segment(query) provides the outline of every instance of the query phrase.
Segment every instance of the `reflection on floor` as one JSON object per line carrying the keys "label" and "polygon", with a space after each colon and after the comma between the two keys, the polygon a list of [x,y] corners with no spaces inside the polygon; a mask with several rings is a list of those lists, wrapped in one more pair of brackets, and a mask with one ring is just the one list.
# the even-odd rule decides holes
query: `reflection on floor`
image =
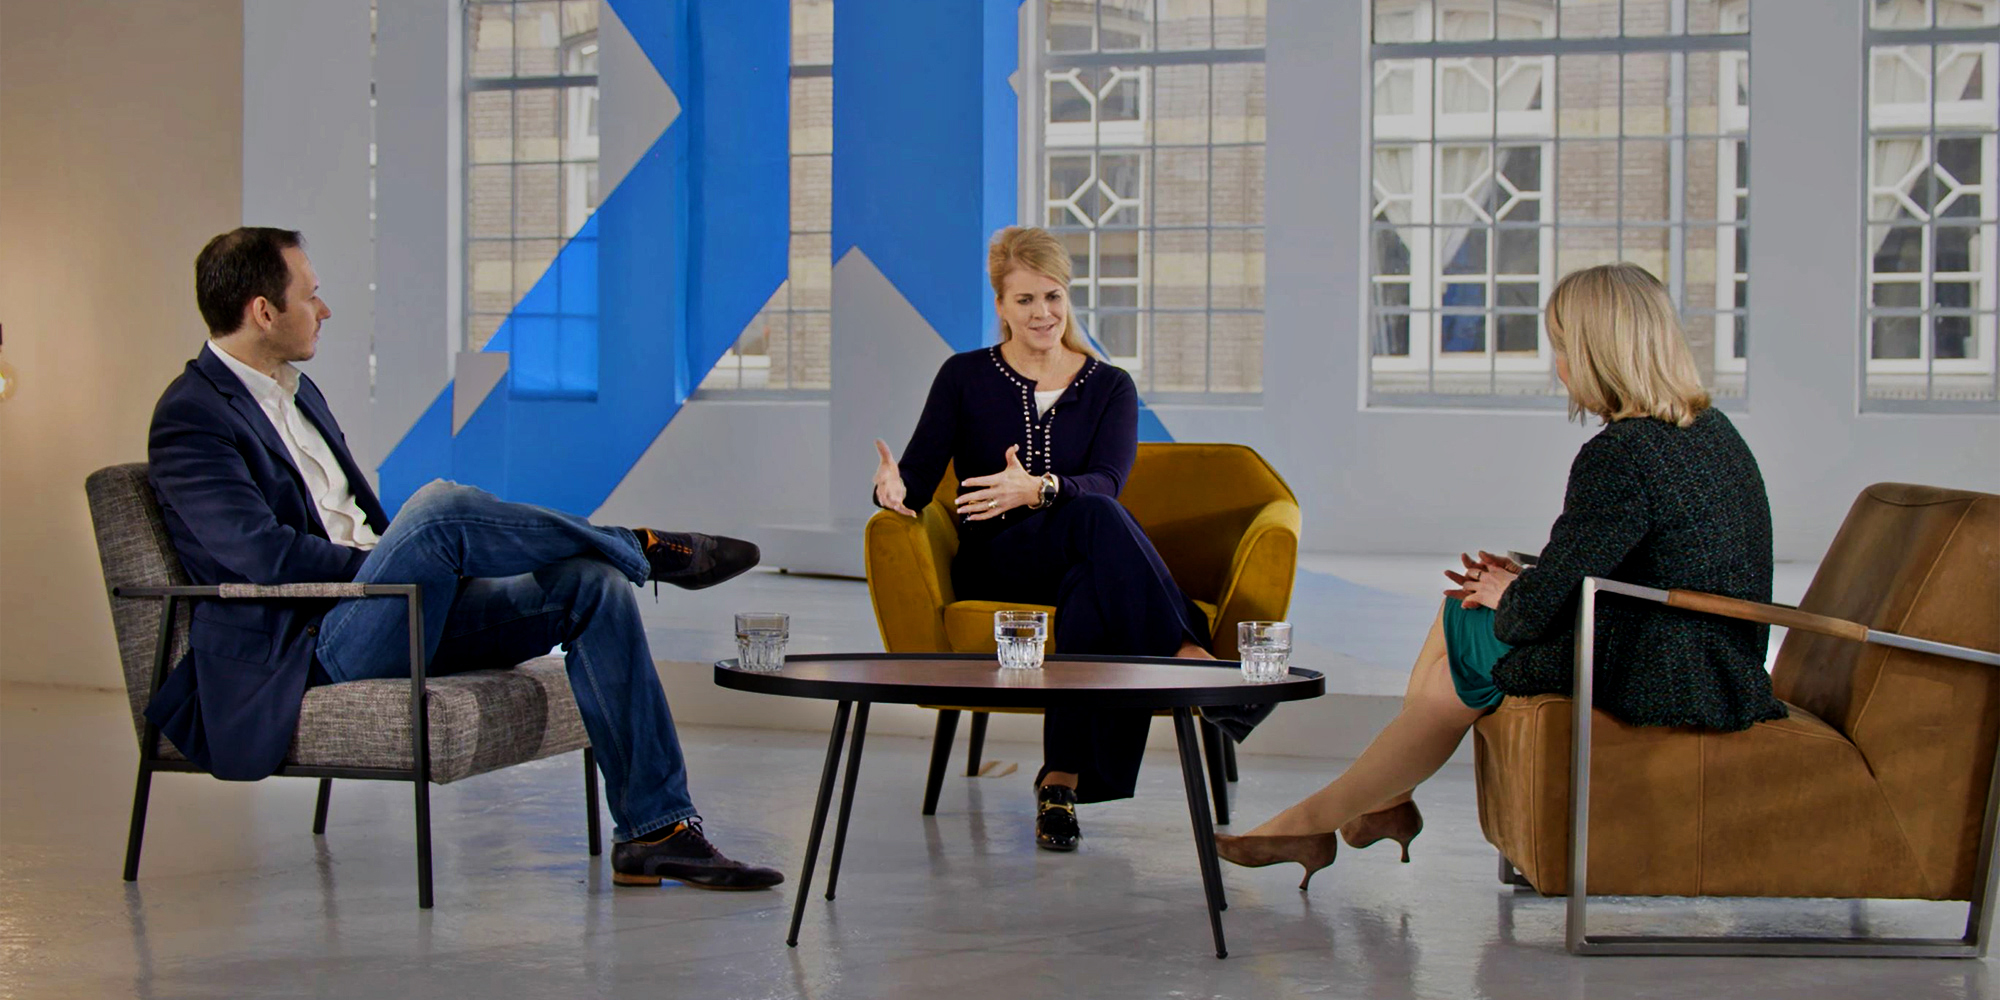
{"label": "reflection on floor", "polygon": [[[415,909],[412,808],[406,785],[336,781],[327,835],[310,835],[313,782],[277,779],[246,785],[172,773],[157,777],[140,882],[118,880],[132,776],[132,733],[123,694],[16,685],[0,687],[0,997],[347,997],[997,997],[1713,997],[1985,997],[1994,993],[1984,961],[1572,959],[1562,951],[1562,903],[1498,886],[1493,852],[1479,833],[1470,768],[1452,764],[1418,795],[1429,822],[1407,866],[1387,847],[1348,852],[1302,896],[1296,868],[1227,869],[1229,960],[1213,958],[1177,766],[1170,753],[1151,753],[1135,800],[1083,807],[1084,849],[1074,856],[1039,853],[1031,846],[1033,743],[989,743],[988,756],[1023,765],[1006,778],[949,778],[935,819],[919,816],[927,741],[879,734],[869,740],[837,902],[823,900],[825,855],[797,950],[783,944],[826,738],[820,734],[682,724],[694,792],[713,838],[733,855],[781,866],[795,881],[771,893],[613,888],[607,857],[587,857],[576,753],[434,789],[438,908]],[[1342,559],[1310,561],[1292,617],[1357,686],[1399,676],[1435,602],[1430,581],[1442,560]],[[872,648],[873,619],[860,583],[759,574],[724,589],[647,600],[649,630],[662,659],[704,660],[729,653],[728,612],[771,607],[792,613],[795,649]],[[1593,909],[1601,932],[1956,935],[1963,905],[1834,901],[1626,901]],[[1240,830],[1324,783],[1343,762],[1245,754],[1234,806]],[[1780,599],[1796,597],[1810,568],[1780,570]]]}
{"label": "reflection on floor", "polygon": [[[1494,855],[1479,835],[1468,768],[1452,767],[1419,795],[1429,823],[1405,866],[1388,847],[1346,852],[1301,895],[1297,868],[1227,869],[1229,959],[1213,958],[1178,773],[1168,754],[1150,756],[1137,799],[1082,808],[1085,848],[1073,856],[1034,850],[1026,770],[1002,779],[950,778],[935,819],[919,816],[925,742],[888,736],[869,740],[837,902],[823,900],[825,858],[797,950],[782,945],[825,739],[805,733],[686,727],[693,787],[715,839],[734,855],[780,865],[795,879],[776,892],[745,894],[612,887],[607,859],[585,855],[578,754],[436,788],[437,909],[415,909],[410,798],[401,784],[336,781],[327,835],[310,835],[313,782],[278,779],[243,785],[178,774],[156,778],[142,877],[129,886],[118,877],[133,755],[128,718],[120,695],[17,686],[0,689],[0,885],[0,997],[339,997],[991,997],[1322,996],[1371,997],[1980,997],[1991,991],[1984,962],[1574,959],[1561,952],[1562,903],[1496,885]],[[1605,906],[1600,928],[1781,933],[1953,933],[1962,905],[1809,901]],[[1246,755],[1237,808],[1253,821],[1320,784],[1338,764]],[[1033,746],[999,744],[995,754],[1019,758]]]}

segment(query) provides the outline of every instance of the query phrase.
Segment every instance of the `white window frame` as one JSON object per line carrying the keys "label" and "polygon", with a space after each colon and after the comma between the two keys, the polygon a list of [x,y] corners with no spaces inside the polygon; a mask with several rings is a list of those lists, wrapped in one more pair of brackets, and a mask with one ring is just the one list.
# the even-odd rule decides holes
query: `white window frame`
{"label": "white window frame", "polygon": [[[1934,268],[1934,224],[1928,208],[1908,199],[1908,184],[1935,169],[1937,139],[1979,138],[1982,181],[1972,190],[1982,201],[1984,215],[1990,215],[2000,190],[2000,136],[1993,131],[2000,112],[2000,46],[1990,42],[1957,43],[1928,40],[1929,34],[1915,30],[1901,43],[1864,44],[1868,91],[1864,96],[1868,120],[1863,153],[1867,172],[1863,214],[1865,294],[1860,353],[1868,376],[1990,375],[1995,372],[1997,279],[1994,262],[2000,251],[2000,224],[1977,220],[1977,255],[1985,269],[1939,273]],[[1907,283],[1919,285],[1919,314],[1896,312],[1889,315],[1915,315],[1920,323],[1917,358],[1881,359],[1873,357],[1876,286]],[[1975,283],[1977,290],[1972,306],[1976,357],[1960,359],[1935,359],[1935,286],[1940,280]],[[1880,72],[1888,61],[1905,61],[1910,47],[1936,46],[1931,64],[1918,69],[1924,83],[1921,101],[1876,104],[1874,96]],[[1985,63],[1974,71],[1982,77],[1982,93],[1977,99],[1933,103],[1939,59],[1945,49],[1974,50]],[[1921,227],[1921,269],[1911,272],[1875,272],[1877,234],[1894,225]],[[1916,139],[1922,150],[1912,169],[1896,179],[1876,177],[1878,141]],[[1913,220],[1874,220],[1874,202],[1879,196],[1900,199]]]}

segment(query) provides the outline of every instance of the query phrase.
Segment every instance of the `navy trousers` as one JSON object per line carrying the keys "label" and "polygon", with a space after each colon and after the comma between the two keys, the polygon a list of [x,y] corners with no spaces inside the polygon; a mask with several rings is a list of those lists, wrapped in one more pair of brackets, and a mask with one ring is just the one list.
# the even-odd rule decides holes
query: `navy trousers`
{"label": "navy trousers", "polygon": [[[985,542],[962,547],[953,567],[954,589],[960,598],[1055,605],[1054,639],[1059,652],[1116,655],[1172,656],[1187,640],[1208,647],[1206,616],[1182,593],[1150,541],[1125,508],[1107,495],[1084,495],[1009,525]],[[1050,709],[1045,715],[1043,772],[1058,771],[1079,774],[1078,801],[1090,803],[1132,796],[1152,716],[1150,712]]]}

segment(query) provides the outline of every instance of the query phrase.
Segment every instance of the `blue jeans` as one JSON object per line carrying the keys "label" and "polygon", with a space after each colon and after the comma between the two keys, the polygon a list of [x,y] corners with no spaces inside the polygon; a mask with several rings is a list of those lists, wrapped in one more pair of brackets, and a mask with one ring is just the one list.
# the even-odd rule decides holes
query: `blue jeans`
{"label": "blue jeans", "polygon": [[[583,518],[535,506],[506,502],[476,488],[434,480],[410,498],[361,567],[354,582],[421,585],[427,673],[432,676],[479,669],[504,668],[564,645],[568,677],[605,782],[617,840],[641,836],[697,815],[688,793],[683,754],[646,640],[632,585],[646,580],[650,568],[636,535],[624,528],[594,526]],[[333,682],[409,676],[408,630],[402,598],[343,598],[323,619],[317,645],[318,662]]]}

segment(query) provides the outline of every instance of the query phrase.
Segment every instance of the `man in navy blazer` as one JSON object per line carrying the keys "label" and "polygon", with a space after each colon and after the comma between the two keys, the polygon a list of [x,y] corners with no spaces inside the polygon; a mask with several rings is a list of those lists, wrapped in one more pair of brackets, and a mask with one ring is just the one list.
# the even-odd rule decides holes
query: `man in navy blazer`
{"label": "man in navy blazer", "polygon": [[[758,548],[738,539],[597,525],[561,511],[503,501],[474,488],[437,480],[419,490],[393,520],[383,510],[320,391],[292,364],[313,357],[322,323],[331,316],[298,232],[246,226],[210,240],[196,260],[196,295],[212,338],[160,397],[149,434],[150,475],[173,546],[195,584],[412,583],[422,586],[425,651],[430,674],[507,667],[562,644],[573,690],[605,780],[615,822],[614,882],[656,886],[663,878],[707,888],[763,888],[782,882],[781,873],[729,860],[708,843],[689,795],[683,756],[639,619],[633,584],[651,579],[693,589],[719,584],[757,564]],[[305,691],[311,685],[410,676],[406,611],[401,599],[353,598],[306,601],[209,600],[195,605],[187,655],[168,675],[145,712],[189,759],[222,779],[257,780],[279,768],[293,740]]]}

